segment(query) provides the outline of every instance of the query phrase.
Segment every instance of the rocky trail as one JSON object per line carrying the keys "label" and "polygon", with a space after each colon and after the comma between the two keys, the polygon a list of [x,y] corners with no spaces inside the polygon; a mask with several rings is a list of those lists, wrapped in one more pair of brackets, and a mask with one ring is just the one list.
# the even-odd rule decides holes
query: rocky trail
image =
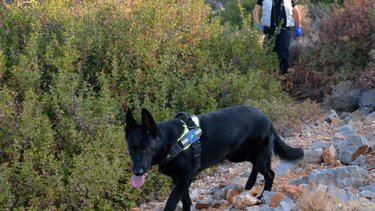
{"label": "rocky trail", "polygon": [[[305,156],[303,160],[295,163],[284,162],[273,156],[272,167],[276,174],[271,192],[266,191],[261,201],[256,198],[261,192],[263,188],[263,176],[259,175],[255,186],[249,191],[243,189],[251,171],[251,163],[238,163],[224,162],[209,170],[199,174],[190,187],[189,191],[193,202],[191,210],[309,210],[313,209],[328,210],[375,210],[375,111],[366,115],[358,110],[352,113],[343,112],[339,115],[333,110],[325,112],[320,120],[305,125],[301,131],[293,136],[283,140],[291,146],[300,146],[304,148]],[[158,211],[163,209],[165,202],[150,202],[136,209]],[[181,210],[183,204],[179,203],[177,210]]]}

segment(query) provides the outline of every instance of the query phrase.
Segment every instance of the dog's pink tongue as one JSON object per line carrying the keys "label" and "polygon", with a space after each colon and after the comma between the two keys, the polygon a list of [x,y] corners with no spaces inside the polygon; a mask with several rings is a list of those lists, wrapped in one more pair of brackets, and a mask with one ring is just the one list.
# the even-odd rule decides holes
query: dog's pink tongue
{"label": "dog's pink tongue", "polygon": [[144,183],[145,176],[144,175],[140,176],[132,175],[131,180],[131,185],[135,188],[140,188]]}

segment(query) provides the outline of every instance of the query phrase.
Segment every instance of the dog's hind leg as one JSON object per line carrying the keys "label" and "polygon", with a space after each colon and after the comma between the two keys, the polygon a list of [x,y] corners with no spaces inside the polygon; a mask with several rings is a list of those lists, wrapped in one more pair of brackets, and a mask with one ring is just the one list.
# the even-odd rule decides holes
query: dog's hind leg
{"label": "dog's hind leg", "polygon": [[265,183],[264,188],[261,195],[259,197],[260,199],[263,195],[263,192],[267,190],[268,191],[270,191],[272,187],[273,182],[275,175],[271,168],[271,159],[272,153],[270,147],[266,147],[265,151],[261,154],[260,158],[258,158],[257,163],[257,168],[260,173],[264,176]]}
{"label": "dog's hind leg", "polygon": [[182,197],[181,202],[182,200],[183,207],[183,211],[190,211],[190,208],[192,204],[188,189],[183,193]]}
{"label": "dog's hind leg", "polygon": [[258,172],[259,172],[257,168],[257,167],[256,163],[253,163],[253,165],[251,173],[246,183],[245,188],[246,190],[250,190],[254,185],[256,181]]}

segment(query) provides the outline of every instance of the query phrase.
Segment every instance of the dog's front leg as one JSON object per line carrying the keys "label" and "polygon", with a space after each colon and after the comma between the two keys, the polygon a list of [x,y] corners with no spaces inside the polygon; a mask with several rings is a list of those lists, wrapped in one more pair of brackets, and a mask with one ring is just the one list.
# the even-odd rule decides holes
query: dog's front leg
{"label": "dog's front leg", "polygon": [[[164,211],[174,211],[179,201],[184,197],[183,204],[183,210],[186,211],[190,210],[191,201],[188,193],[188,189],[190,185],[192,180],[191,177],[185,177],[181,178],[172,178],[175,182],[175,186],[172,191],[167,201]],[[187,203],[189,198],[190,204],[186,203],[186,201]],[[186,195],[186,193],[188,198],[187,200]]]}

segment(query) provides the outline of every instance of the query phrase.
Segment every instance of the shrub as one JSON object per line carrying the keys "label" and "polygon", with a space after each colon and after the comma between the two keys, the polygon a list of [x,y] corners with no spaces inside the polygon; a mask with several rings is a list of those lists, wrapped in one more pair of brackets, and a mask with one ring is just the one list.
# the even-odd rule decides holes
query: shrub
{"label": "shrub", "polygon": [[287,106],[287,97],[272,71],[276,68],[277,59],[258,44],[258,32],[251,29],[249,20],[245,18],[242,29],[221,24],[218,18],[208,19],[210,11],[203,1],[172,1],[160,0],[103,2],[91,1],[80,4],[65,0],[45,1],[17,2],[0,6],[0,113],[0,154],[1,168],[0,183],[1,187],[0,204],[1,209],[127,209],[147,200],[152,196],[162,197],[170,190],[170,182],[167,178],[159,176],[156,170],[152,168],[142,191],[130,188],[131,165],[124,138],[123,122],[124,108],[138,111],[143,107],[149,108],[157,120],[169,119],[178,111],[184,110],[195,114],[226,106],[245,103],[250,97],[255,103],[266,98]]}
{"label": "shrub", "polygon": [[297,72],[294,75],[292,80],[295,87],[294,92],[301,92],[306,94],[314,99],[321,100],[324,95],[330,92],[332,86],[343,80],[357,80],[363,71],[369,66],[371,59],[370,53],[374,45],[373,33],[374,21],[374,10],[375,6],[374,1],[368,0],[351,0],[345,2],[343,7],[337,5],[333,6],[331,14],[322,24],[318,31],[319,39],[314,48],[309,50],[301,56],[296,68]]}
{"label": "shrub", "polygon": [[242,27],[244,22],[244,18],[248,17],[252,12],[253,8],[255,7],[256,1],[254,0],[234,0],[236,1],[228,0],[230,1],[225,1],[224,5],[225,9],[224,11],[220,13],[222,23],[228,23],[232,25],[233,26],[237,26]]}

